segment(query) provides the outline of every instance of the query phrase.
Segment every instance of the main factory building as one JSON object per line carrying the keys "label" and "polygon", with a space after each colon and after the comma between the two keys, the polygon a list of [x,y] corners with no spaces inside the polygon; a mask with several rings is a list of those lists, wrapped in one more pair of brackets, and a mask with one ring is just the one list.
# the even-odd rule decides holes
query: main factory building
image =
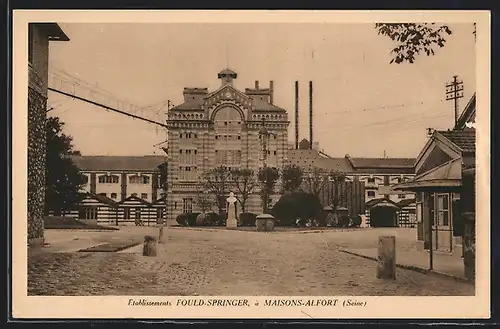
{"label": "main factory building", "polygon": [[[288,139],[288,127],[289,123],[286,110],[274,104],[273,97],[273,82],[271,81],[268,88],[261,89],[257,82],[254,88],[247,88],[243,91],[235,88],[234,81],[237,77],[237,72],[226,69],[217,74],[221,84],[219,88],[211,92],[206,88],[184,88],[184,102],[170,109],[167,122],[168,130],[168,175],[167,204],[171,205],[167,211],[168,218],[172,219],[184,212],[189,212],[196,208],[195,201],[200,192],[200,176],[206,171],[219,166],[230,168],[248,168],[257,172],[263,163],[262,136],[258,133],[264,124],[270,134],[267,149],[266,166],[281,168],[287,160]],[[248,211],[259,213],[260,203],[258,195],[253,195],[247,204]]]}

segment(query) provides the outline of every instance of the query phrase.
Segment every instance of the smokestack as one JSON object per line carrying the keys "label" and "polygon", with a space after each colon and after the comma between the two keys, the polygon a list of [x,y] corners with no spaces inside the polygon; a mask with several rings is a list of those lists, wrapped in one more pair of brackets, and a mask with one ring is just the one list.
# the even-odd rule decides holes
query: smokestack
{"label": "smokestack", "polygon": [[299,121],[299,85],[298,81],[295,81],[295,149],[298,149],[299,147],[299,140],[298,142],[299,136],[299,129],[298,125]]}
{"label": "smokestack", "polygon": [[259,81],[257,81],[259,80],[255,81],[255,89],[259,89]]}
{"label": "smokestack", "polygon": [[313,86],[312,81],[309,81],[309,127],[310,147],[312,150],[313,140]]}
{"label": "smokestack", "polygon": [[274,83],[272,80],[269,82],[270,96],[270,104],[273,104],[274,96],[273,98],[274,94]]}

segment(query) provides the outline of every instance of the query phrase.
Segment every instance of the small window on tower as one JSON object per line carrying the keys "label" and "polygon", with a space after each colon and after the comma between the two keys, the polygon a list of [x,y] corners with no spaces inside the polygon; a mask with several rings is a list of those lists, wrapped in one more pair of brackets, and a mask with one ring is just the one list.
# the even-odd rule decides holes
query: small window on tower
{"label": "small window on tower", "polygon": [[274,155],[278,154],[276,153],[278,152],[274,151]]}
{"label": "small window on tower", "polygon": [[241,136],[238,136],[238,140],[241,140]]}
{"label": "small window on tower", "polygon": [[182,150],[179,150],[179,153],[182,154]]}

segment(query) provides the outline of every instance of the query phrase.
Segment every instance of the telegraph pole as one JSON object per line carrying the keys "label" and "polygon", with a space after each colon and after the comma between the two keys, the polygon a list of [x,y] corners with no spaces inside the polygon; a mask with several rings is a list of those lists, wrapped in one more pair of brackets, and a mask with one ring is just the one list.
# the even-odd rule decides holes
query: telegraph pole
{"label": "telegraph pole", "polygon": [[463,92],[464,88],[463,85],[463,81],[458,80],[458,78],[455,74],[452,81],[447,84],[446,85],[446,100],[453,100],[454,102],[455,121],[455,125],[457,124],[459,116],[459,111],[458,100],[463,97]]}

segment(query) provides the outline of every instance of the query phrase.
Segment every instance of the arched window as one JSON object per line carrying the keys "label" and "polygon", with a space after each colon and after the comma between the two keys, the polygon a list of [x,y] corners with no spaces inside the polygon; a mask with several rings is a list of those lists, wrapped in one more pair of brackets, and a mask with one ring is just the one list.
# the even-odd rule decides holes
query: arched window
{"label": "arched window", "polygon": [[119,183],[119,176],[115,175],[100,175],[98,179],[99,183],[104,184],[115,184]]}
{"label": "arched window", "polygon": [[150,177],[141,175],[134,175],[129,177],[129,183],[134,184],[149,184],[150,180]]}

